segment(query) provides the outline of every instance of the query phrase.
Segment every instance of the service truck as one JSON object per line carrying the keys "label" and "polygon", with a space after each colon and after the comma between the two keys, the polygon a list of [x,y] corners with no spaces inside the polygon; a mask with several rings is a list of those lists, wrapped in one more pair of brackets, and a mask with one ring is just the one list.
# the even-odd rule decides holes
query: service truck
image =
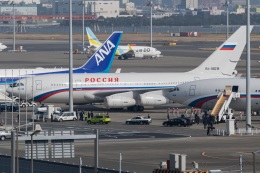
{"label": "service truck", "polygon": [[53,105],[46,105],[48,106],[44,106],[36,108],[35,109],[34,114],[32,116],[32,122],[33,120],[36,121],[44,121],[49,119],[50,120],[54,115],[58,115],[62,113],[62,108],[60,107],[56,107]]}

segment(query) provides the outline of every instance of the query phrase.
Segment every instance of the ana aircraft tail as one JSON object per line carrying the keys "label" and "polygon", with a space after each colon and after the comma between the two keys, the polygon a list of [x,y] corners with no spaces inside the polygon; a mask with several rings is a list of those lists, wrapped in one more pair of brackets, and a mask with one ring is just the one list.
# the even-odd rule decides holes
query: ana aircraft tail
{"label": "ana aircraft tail", "polygon": [[86,27],[86,30],[90,46],[90,47],[94,47],[97,48],[101,46],[102,44],[95,35],[89,27]]}
{"label": "ana aircraft tail", "polygon": [[113,61],[114,60],[114,56],[121,38],[122,34],[122,32],[118,31],[114,31],[110,36],[103,44],[102,46],[98,48],[98,49],[90,58],[84,65],[79,68],[76,69],[72,72],[77,73],[81,73],[85,72],[90,73],[109,72]]}
{"label": "ana aircraft tail", "polygon": [[[246,26],[241,26],[237,31],[230,36],[219,48],[215,51],[199,66],[193,70],[187,73],[203,73],[212,74],[227,75],[229,76],[234,75],[235,69],[236,66],[240,58],[246,44]],[[250,33],[252,30],[253,26],[250,27]]]}

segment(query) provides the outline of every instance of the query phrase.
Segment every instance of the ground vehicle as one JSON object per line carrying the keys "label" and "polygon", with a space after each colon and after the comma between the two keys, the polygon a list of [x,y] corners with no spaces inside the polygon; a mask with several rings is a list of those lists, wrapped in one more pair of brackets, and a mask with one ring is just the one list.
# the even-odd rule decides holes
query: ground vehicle
{"label": "ground vehicle", "polygon": [[62,112],[62,108],[60,107],[54,107],[54,105],[46,105],[48,106],[38,107],[40,108],[35,108],[34,114],[33,114],[31,119],[35,121],[38,121],[43,119],[43,118],[47,120],[47,119],[51,119],[51,115],[57,115],[55,114],[60,115]]}
{"label": "ground vehicle", "polygon": [[142,116],[137,116],[131,119],[127,119],[126,121],[126,124],[142,124],[140,125],[146,124],[150,124],[152,122],[151,118],[149,118]]}
{"label": "ground vehicle", "polygon": [[0,110],[2,111],[6,111],[4,110],[8,111],[12,111],[13,109],[14,112],[18,110],[19,109],[19,105],[15,102],[12,103],[12,102],[9,103],[8,101],[8,103],[0,104]]}
{"label": "ground vehicle", "polygon": [[11,137],[11,131],[3,130],[5,131],[0,131],[0,140],[2,140],[2,141],[6,139],[10,139]]}
{"label": "ground vehicle", "polygon": [[[2,140],[2,141],[6,139],[11,139],[11,130],[2,130],[4,131],[0,131],[0,140]],[[24,132],[19,131],[18,134],[18,136],[23,136],[24,134]],[[22,127],[21,125],[20,127]]]}
{"label": "ground vehicle", "polygon": [[95,123],[105,124],[103,123],[107,124],[112,121],[111,120],[111,119],[108,115],[104,114],[98,114],[96,115],[92,118],[88,118],[87,121],[88,124],[97,124]]}
{"label": "ground vehicle", "polygon": [[186,120],[182,118],[173,118],[175,119],[171,119],[163,122],[162,125],[165,126],[180,126],[178,127],[182,126],[186,127],[188,125]]}
{"label": "ground vehicle", "polygon": [[76,112],[74,111],[72,112],[63,112],[62,114],[58,115],[53,115],[53,120],[56,121],[62,122],[63,121],[72,121],[70,120],[74,121],[77,120]]}
{"label": "ground vehicle", "polygon": [[190,125],[195,124],[195,120],[188,117],[182,116],[179,118],[186,120],[187,122],[187,126],[192,126]]}

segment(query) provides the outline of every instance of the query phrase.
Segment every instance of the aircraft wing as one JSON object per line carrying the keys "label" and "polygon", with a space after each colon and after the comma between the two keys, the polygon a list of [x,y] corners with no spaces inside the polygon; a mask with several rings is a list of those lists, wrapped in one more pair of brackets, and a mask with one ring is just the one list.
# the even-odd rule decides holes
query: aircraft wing
{"label": "aircraft wing", "polygon": [[102,89],[93,92],[92,95],[93,96],[101,98],[106,98],[104,97],[110,96],[116,94],[124,93],[129,92],[133,92],[135,94],[143,94],[147,92],[156,91],[158,90],[169,91],[175,88],[176,87],[170,86],[168,87],[160,88],[162,87],[154,88],[138,88],[134,89],[128,88],[119,89],[121,88],[115,89],[114,87],[109,90],[102,91]]}

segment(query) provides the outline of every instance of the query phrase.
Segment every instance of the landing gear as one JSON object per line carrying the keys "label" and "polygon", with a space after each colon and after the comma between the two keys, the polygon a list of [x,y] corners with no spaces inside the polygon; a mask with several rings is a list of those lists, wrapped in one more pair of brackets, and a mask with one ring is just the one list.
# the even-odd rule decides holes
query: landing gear
{"label": "landing gear", "polygon": [[144,109],[144,107],[139,105],[135,105],[133,106],[127,107],[127,110],[135,112],[140,111],[138,112],[142,112]]}

